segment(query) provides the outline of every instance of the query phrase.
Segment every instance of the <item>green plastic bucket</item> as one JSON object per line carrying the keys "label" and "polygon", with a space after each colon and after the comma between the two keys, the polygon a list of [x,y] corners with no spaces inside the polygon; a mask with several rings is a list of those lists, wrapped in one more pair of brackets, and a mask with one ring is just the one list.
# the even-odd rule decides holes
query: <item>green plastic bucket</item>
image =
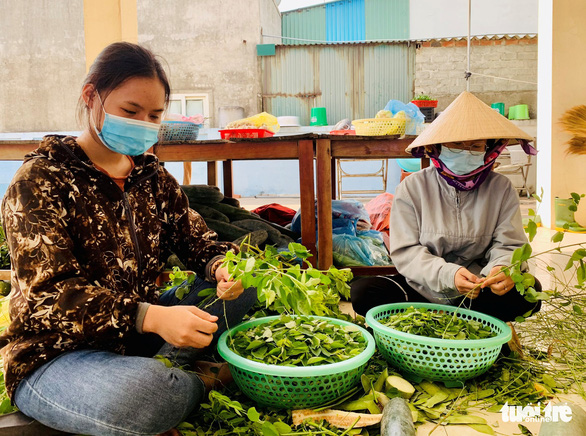
{"label": "green plastic bucket", "polygon": [[310,116],[310,126],[326,126],[327,124],[326,108],[324,107],[315,107],[311,109]]}
{"label": "green plastic bucket", "polygon": [[[400,370],[407,377],[417,381],[424,379],[435,381],[442,381],[456,386],[466,380],[477,376],[488,370],[496,360],[503,344],[509,341],[512,336],[511,328],[505,323],[491,316],[474,311],[441,304],[405,302],[377,306],[366,313],[366,322],[373,330],[378,349],[386,360]],[[423,308],[451,313],[457,312],[457,316],[465,320],[474,320],[489,326],[496,336],[490,338],[470,340],[454,340],[425,337],[399,331],[383,325],[380,321],[386,320],[394,314],[403,312],[410,307]]]}
{"label": "green plastic bucket", "polygon": [[508,118],[511,120],[528,120],[529,118],[528,109],[528,105],[524,104],[520,104],[522,105],[517,105],[509,107],[509,111]]}
{"label": "green plastic bucket", "polygon": [[323,320],[342,326],[351,326],[359,329],[367,343],[366,348],[362,353],[350,359],[332,364],[303,367],[296,367],[266,364],[249,360],[235,353],[228,347],[227,342],[229,336],[239,331],[249,329],[257,325],[268,323],[280,317],[270,316],[245,322],[223,333],[220,337],[218,343],[218,352],[228,363],[234,380],[242,392],[255,402],[270,407],[296,409],[313,407],[341,397],[357,384],[376,348],[374,338],[364,329],[352,323],[327,317],[311,316],[311,318]]}
{"label": "green plastic bucket", "polygon": [[504,116],[505,114],[505,104],[502,102],[498,102],[496,103],[492,103],[490,107],[496,110],[502,115]]}

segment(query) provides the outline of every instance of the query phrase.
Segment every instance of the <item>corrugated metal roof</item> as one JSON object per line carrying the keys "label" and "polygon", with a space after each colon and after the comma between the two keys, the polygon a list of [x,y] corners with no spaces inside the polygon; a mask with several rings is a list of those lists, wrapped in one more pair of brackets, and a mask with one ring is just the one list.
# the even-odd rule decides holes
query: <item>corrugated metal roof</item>
{"label": "corrugated metal roof", "polygon": [[410,34],[409,23],[409,0],[365,0],[365,25],[366,31],[365,40],[396,39],[408,39]]}
{"label": "corrugated metal roof", "polygon": [[[263,34],[262,36],[266,38],[272,38],[283,41],[290,40],[298,41],[295,44],[305,43],[307,45],[357,45],[380,44],[391,44],[414,43],[428,41],[441,41],[464,40],[468,37],[466,36],[451,37],[439,38],[411,39],[405,39],[401,38],[393,39],[368,40],[360,41],[330,41],[317,39],[301,38],[292,38],[285,36]],[[501,34],[499,35],[476,35],[471,37],[471,40],[477,40],[526,39],[534,39],[538,38],[538,34]],[[284,42],[280,44],[276,42],[276,46],[283,45],[291,45]]]}
{"label": "corrugated metal roof", "polygon": [[[503,39],[507,40],[514,39],[525,39],[523,38],[533,39],[538,37],[538,34],[492,34],[490,35],[475,35],[471,36],[471,40],[498,40]],[[416,42],[429,41],[450,41],[467,39],[467,36],[458,36],[456,37],[444,37],[428,38],[418,39],[412,40]]]}
{"label": "corrugated metal roof", "polygon": [[263,38],[272,38],[283,41],[281,44],[275,42],[276,46],[292,45],[284,42],[284,41],[288,40],[298,40],[297,46],[303,43],[306,45],[316,45],[321,46],[330,45],[334,46],[339,45],[371,45],[384,44],[393,45],[397,44],[414,43],[418,41],[411,41],[407,39],[383,40],[359,41],[336,41],[314,40],[307,39],[301,38],[297,38],[281,37],[281,36],[262,34]]}
{"label": "corrugated metal roof", "polygon": [[364,0],[345,0],[327,4],[325,9],[326,13],[325,19],[326,41],[361,41],[365,40],[365,5]]}

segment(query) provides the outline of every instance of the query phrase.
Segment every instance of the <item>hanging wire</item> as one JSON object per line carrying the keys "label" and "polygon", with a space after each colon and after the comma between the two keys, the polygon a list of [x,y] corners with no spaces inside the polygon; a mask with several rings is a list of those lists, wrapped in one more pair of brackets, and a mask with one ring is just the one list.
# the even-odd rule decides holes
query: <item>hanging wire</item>
{"label": "hanging wire", "polygon": [[480,73],[468,71],[467,73],[466,71],[467,78],[471,76],[471,75],[475,75],[483,77],[491,78],[495,79],[504,80],[515,82],[525,83],[528,84],[537,85],[537,82],[536,82],[514,79],[509,78],[490,75],[488,75]]}
{"label": "hanging wire", "polygon": [[468,0],[468,10],[467,33],[467,70],[465,75],[466,81],[466,91],[470,91],[470,61],[471,39],[471,0]]}

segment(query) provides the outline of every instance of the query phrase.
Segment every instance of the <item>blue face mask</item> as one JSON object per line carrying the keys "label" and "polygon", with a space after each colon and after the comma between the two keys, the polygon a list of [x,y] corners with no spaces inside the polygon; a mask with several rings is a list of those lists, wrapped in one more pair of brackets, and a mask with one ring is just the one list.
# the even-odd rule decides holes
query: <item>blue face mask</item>
{"label": "blue face mask", "polygon": [[450,171],[458,175],[464,175],[468,174],[484,165],[484,159],[485,153],[479,154],[473,154],[468,150],[459,150],[455,152],[448,147],[442,146],[439,158]]}
{"label": "blue face mask", "polygon": [[94,130],[103,144],[109,149],[118,153],[131,156],[135,156],[143,154],[157,142],[160,125],[144,121],[135,120],[110,114],[104,111],[103,104],[102,106],[105,115],[101,131],[98,131],[94,124]]}

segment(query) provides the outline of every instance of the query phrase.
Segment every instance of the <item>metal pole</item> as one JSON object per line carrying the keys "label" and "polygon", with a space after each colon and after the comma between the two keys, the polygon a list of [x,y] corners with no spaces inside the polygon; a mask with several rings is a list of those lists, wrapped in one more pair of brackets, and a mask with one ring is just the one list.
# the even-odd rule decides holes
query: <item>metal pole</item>
{"label": "metal pole", "polygon": [[467,68],[465,76],[466,78],[466,90],[470,92],[470,52],[471,40],[470,42],[471,34],[471,0],[468,0],[468,21],[467,44]]}

